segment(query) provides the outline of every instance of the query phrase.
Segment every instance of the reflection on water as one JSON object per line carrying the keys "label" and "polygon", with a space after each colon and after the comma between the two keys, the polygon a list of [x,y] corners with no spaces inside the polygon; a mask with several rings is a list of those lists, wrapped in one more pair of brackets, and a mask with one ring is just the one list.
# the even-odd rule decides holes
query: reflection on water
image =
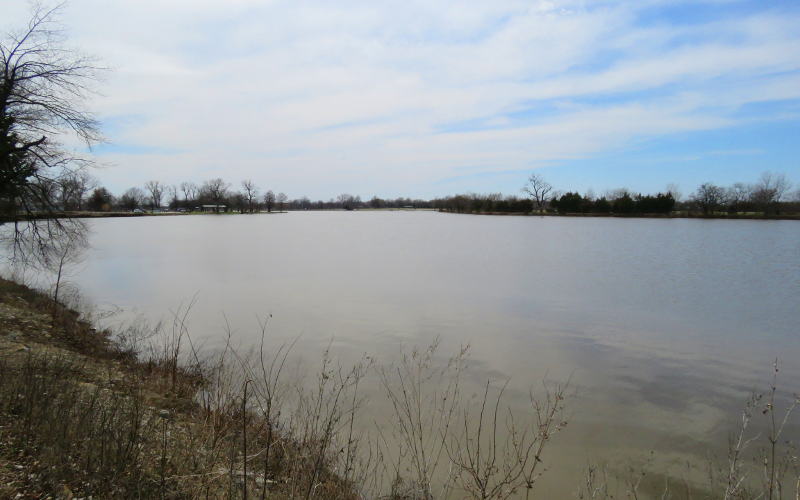
{"label": "reflection on water", "polygon": [[512,377],[511,394],[525,395],[525,387],[542,379],[569,380],[576,396],[569,404],[571,425],[551,451],[554,464],[544,488],[568,484],[589,460],[602,459],[613,464],[622,457],[643,457],[655,449],[663,462],[678,467],[691,455],[702,457],[709,445],[719,452],[750,389],[766,387],[773,358],[781,357],[785,383],[799,381],[800,259],[800,225],[793,221],[757,221],[464,216],[424,212],[319,212],[269,215],[162,217],[93,220],[92,250],[74,281],[94,303],[115,305],[158,319],[198,294],[190,322],[194,337],[219,338],[227,320],[240,344],[257,342],[257,318],[272,313],[270,332],[277,339],[301,337],[295,352],[312,360],[332,338],[334,351],[345,359],[366,352],[390,360],[401,346],[426,345],[440,336],[444,352],[455,352],[461,344],[469,344],[472,382]]}

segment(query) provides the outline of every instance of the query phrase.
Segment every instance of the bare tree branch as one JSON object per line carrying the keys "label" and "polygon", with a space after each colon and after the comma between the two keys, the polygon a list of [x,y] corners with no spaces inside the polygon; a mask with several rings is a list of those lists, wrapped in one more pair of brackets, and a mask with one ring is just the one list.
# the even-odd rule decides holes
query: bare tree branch
{"label": "bare tree branch", "polygon": [[[97,121],[86,108],[86,99],[92,94],[91,85],[97,78],[99,70],[90,58],[66,47],[64,34],[56,19],[64,4],[48,7],[35,3],[27,27],[19,32],[8,34],[0,40],[0,197],[0,224],[13,221],[13,230],[3,230],[2,238],[13,247],[12,258],[18,260],[36,256],[25,253],[44,251],[61,237],[68,237],[71,242],[84,226],[70,220],[56,218],[65,205],[76,204],[80,209],[83,197],[91,187],[91,178],[81,171],[92,161],[64,148],[58,140],[70,137],[76,138],[90,147],[101,139]],[[47,260],[46,254],[39,253],[38,258]],[[53,197],[62,197],[59,204]]]}

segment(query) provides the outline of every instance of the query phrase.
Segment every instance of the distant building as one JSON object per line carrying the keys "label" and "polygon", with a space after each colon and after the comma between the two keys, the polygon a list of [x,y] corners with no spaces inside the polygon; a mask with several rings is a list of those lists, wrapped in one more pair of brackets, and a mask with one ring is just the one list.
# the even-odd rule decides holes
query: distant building
{"label": "distant building", "polygon": [[221,212],[227,212],[227,206],[222,204],[210,204],[206,205],[203,205],[199,207],[195,207],[197,211],[206,212],[212,212],[216,213]]}

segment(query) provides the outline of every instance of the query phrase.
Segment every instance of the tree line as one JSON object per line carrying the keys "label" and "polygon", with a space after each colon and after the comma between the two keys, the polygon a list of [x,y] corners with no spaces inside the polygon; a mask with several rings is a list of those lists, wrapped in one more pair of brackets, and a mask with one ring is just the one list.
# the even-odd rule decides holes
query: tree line
{"label": "tree line", "polygon": [[221,178],[210,179],[201,183],[185,182],[175,185],[153,180],[127,190],[116,196],[85,171],[80,170],[56,179],[41,179],[39,191],[47,200],[47,205],[65,211],[129,211],[144,210],[201,211],[250,213],[292,210],[333,210],[425,208],[458,213],[524,213],[625,215],[685,213],[707,215],[756,213],[774,215],[800,212],[800,191],[790,192],[791,184],[784,175],[766,172],[753,184],[738,182],[726,187],[704,182],[685,199],[674,185],[656,194],[635,193],[626,188],[610,190],[598,196],[591,191],[582,194],[577,191],[558,192],[538,174],[532,174],[522,191],[525,196],[505,195],[500,193],[478,194],[462,194],[429,200],[405,198],[385,199],[375,196],[365,201],[359,196],[344,193],[328,200],[312,200],[305,196],[291,200],[284,192],[264,191],[252,180],[243,180],[237,188]]}
{"label": "tree line", "polygon": [[578,191],[561,192],[557,190],[540,175],[532,173],[522,191],[526,196],[504,195],[500,193],[480,194],[461,194],[432,200],[432,207],[442,211],[461,213],[530,213],[631,215],[680,213],[689,215],[700,214],[707,216],[719,215],[752,214],[775,215],[800,213],[800,190],[790,192],[791,184],[784,174],[764,172],[755,183],[737,182],[730,186],[719,186],[712,183],[704,183],[684,199],[676,186],[670,185],[665,191],[652,194],[635,193],[626,188],[610,190],[598,196],[591,191],[581,195]]}
{"label": "tree line", "polygon": [[91,211],[96,212],[150,210],[194,211],[201,210],[218,212],[225,211],[248,213],[293,210],[304,210],[410,208],[432,208],[432,201],[407,198],[384,199],[375,196],[365,201],[360,196],[344,193],[328,200],[312,200],[306,196],[291,199],[283,192],[276,193],[270,189],[263,191],[253,180],[245,180],[235,186],[221,178],[210,179],[201,183],[185,182],[173,185],[154,180],[149,181],[140,186],[132,187],[116,196],[85,171],[70,173],[56,180],[46,180],[48,205],[64,211]]}

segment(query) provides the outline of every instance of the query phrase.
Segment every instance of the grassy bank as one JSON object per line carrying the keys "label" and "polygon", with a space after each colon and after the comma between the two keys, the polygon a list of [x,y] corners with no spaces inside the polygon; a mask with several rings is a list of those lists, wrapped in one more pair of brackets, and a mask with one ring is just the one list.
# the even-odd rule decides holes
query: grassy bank
{"label": "grassy bank", "polygon": [[331,456],[325,436],[308,431],[301,443],[244,402],[256,398],[254,387],[248,397],[219,355],[180,364],[176,336],[142,353],[140,340],[145,332],[128,330],[126,339],[111,340],[109,332],[98,331],[71,310],[53,303],[46,295],[9,281],[0,280],[0,498],[245,498],[276,498],[305,497],[310,490],[315,498],[357,498],[353,484],[329,471]]}

